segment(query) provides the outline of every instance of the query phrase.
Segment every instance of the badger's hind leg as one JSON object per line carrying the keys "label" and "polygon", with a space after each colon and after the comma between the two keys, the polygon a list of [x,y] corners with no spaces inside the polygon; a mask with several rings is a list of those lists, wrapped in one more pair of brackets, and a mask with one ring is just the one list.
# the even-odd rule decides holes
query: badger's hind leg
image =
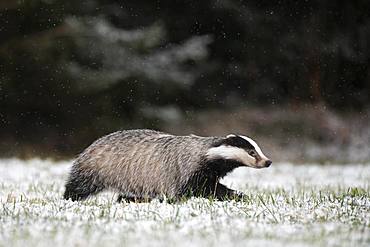
{"label": "badger's hind leg", "polygon": [[151,201],[153,199],[150,197],[142,197],[136,196],[132,194],[121,194],[123,193],[119,194],[118,199],[117,197],[117,202],[129,202],[142,203],[146,203]]}
{"label": "badger's hind leg", "polygon": [[105,188],[103,184],[99,179],[98,174],[84,171],[73,170],[70,175],[66,184],[65,187],[64,199],[69,200],[67,199],[72,199],[72,201],[83,200],[87,198],[88,196],[96,194],[100,192]]}

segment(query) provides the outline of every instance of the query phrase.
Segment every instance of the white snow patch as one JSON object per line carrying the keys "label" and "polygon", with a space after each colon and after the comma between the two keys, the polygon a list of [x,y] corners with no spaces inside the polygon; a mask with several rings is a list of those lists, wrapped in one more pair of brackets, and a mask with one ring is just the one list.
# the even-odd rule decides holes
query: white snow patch
{"label": "white snow patch", "polygon": [[244,201],[212,201],[201,198],[193,198],[184,202],[171,204],[154,200],[150,203],[116,203],[114,193],[104,193],[82,202],[75,202],[63,200],[64,183],[73,161],[56,162],[36,159],[25,161],[14,159],[0,160],[0,243],[7,246],[128,246],[288,246],[368,246],[370,239],[370,200],[369,196],[370,166],[357,164],[322,166],[317,164],[297,165],[286,163],[276,164],[266,169],[240,168],[224,179],[224,183],[243,191],[247,196]]}

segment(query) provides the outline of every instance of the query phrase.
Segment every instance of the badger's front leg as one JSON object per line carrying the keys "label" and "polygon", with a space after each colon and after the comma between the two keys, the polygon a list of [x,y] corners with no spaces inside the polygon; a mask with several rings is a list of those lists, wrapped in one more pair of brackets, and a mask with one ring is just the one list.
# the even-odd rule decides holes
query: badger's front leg
{"label": "badger's front leg", "polygon": [[214,198],[215,197],[220,200],[228,200],[232,199],[239,200],[243,198],[243,194],[242,193],[228,188],[224,185],[218,182],[217,182],[215,186],[214,194]]}

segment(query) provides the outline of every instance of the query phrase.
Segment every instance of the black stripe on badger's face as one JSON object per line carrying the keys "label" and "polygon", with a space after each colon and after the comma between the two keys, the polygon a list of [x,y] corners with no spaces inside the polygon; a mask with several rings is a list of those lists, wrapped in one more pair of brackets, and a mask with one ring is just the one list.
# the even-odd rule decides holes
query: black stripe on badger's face
{"label": "black stripe on badger's face", "polygon": [[208,158],[212,159],[219,158],[231,160],[235,160],[247,166],[258,168],[266,167],[270,166],[272,162],[263,154],[260,148],[255,141],[250,138],[245,136],[233,135],[228,135],[227,137],[215,143],[212,148],[209,149],[207,153]]}
{"label": "black stripe on badger's face", "polygon": [[255,150],[255,147],[247,140],[239,136],[230,135],[226,138],[224,139],[214,145],[215,146],[219,146],[224,145],[236,147],[245,149],[246,150]]}

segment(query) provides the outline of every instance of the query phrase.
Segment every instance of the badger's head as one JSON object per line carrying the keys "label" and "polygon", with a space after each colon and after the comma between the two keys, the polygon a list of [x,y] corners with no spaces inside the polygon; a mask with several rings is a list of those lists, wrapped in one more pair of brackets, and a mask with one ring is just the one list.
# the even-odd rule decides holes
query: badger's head
{"label": "badger's head", "polygon": [[262,168],[271,166],[272,161],[265,156],[255,141],[248,137],[240,135],[236,135],[232,134],[214,143],[211,148],[207,152],[207,158],[210,160],[223,160],[234,161],[238,163],[242,166],[246,166],[256,168]]}

